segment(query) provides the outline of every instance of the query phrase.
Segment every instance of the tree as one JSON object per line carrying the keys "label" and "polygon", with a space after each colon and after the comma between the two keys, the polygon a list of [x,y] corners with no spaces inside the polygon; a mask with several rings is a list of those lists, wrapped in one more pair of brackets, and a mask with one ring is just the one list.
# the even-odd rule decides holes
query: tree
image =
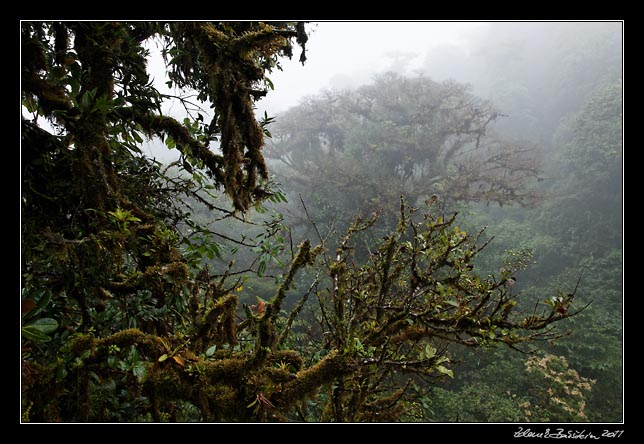
{"label": "tree", "polygon": [[623,116],[622,81],[616,81],[599,85],[577,112],[568,117],[561,125],[557,134],[556,142],[560,149],[560,154],[554,158],[555,164],[551,169],[553,175],[558,178],[551,203],[543,209],[549,214],[543,218],[543,225],[551,233],[556,232],[567,244],[578,243],[585,249],[575,252],[578,258],[591,254],[601,255],[620,244],[622,235],[621,228],[623,221],[622,183],[623,147],[622,137],[623,127]]}
{"label": "tree", "polygon": [[[498,122],[498,130],[504,134],[538,141],[543,147],[546,162],[553,153],[552,134],[556,131],[561,119],[579,108],[598,84],[622,77],[623,37],[623,24],[619,21],[598,21],[578,22],[563,21],[559,22],[521,22],[487,23],[476,33],[472,33],[464,47],[469,48],[469,53],[451,47],[439,47],[429,52],[422,72],[433,78],[450,78],[471,84],[475,94],[490,100],[510,117]],[[450,69],[445,72],[445,65]]]}
{"label": "tree", "polygon": [[595,301],[593,309],[574,320],[573,324],[593,326],[589,329],[576,328],[577,334],[556,348],[558,354],[565,354],[577,370],[597,381],[589,404],[592,420],[618,420],[622,417],[623,357],[623,114],[622,81],[599,83],[580,109],[562,123],[555,139],[560,149],[560,155],[555,158],[556,164],[552,169],[557,179],[551,187],[552,198],[536,220],[542,230],[557,239],[558,251],[563,260],[562,275],[580,269],[584,271],[585,299]]}
{"label": "tree", "polygon": [[[307,37],[302,24],[210,23],[23,22],[21,27],[22,67],[22,252],[23,302],[25,347],[30,348],[25,385],[34,418],[85,420],[102,416],[89,410],[92,382],[86,369],[73,367],[80,387],[67,393],[80,398],[84,404],[63,412],[57,393],[64,393],[71,373],[70,362],[57,363],[57,351],[76,333],[92,331],[100,337],[131,326],[164,335],[173,330],[187,309],[187,279],[194,274],[192,259],[185,253],[196,239],[179,229],[189,225],[198,236],[206,231],[192,224],[181,201],[187,196],[230,218],[270,197],[269,180],[261,152],[265,129],[254,117],[252,105],[271,86],[264,73],[279,66],[279,56],[292,54],[293,38],[304,48]],[[153,87],[145,67],[148,53],[142,44],[156,38],[162,45],[168,69],[168,82],[181,90],[197,89],[199,102],[210,103],[215,112],[209,124],[197,110],[186,108],[188,115],[183,122],[161,114],[162,95]],[[142,156],[139,145],[144,137],[160,139],[181,152],[182,168],[191,173],[187,180],[167,175],[160,165]],[[217,207],[208,201],[217,187],[224,190],[232,202],[232,209]],[[40,380],[47,365],[57,367],[56,384],[48,385],[49,377]],[[46,412],[50,395],[58,412]],[[40,396],[31,383],[48,388]],[[220,154],[210,148],[218,143]]]}
{"label": "tree", "polygon": [[[306,240],[295,246],[269,301],[238,307],[238,295],[243,282],[232,261],[214,273],[193,252],[216,253],[214,237],[227,235],[191,221],[191,201],[213,212],[212,224],[233,218],[281,195],[272,186],[262,154],[266,123],[255,120],[253,105],[271,85],[265,74],[279,65],[279,56],[292,54],[292,38],[303,48],[307,39],[303,23],[210,23],[26,22],[22,24],[22,326],[22,416],[24,421],[265,421],[303,419],[350,421],[397,420],[408,406],[407,373],[418,377],[451,376],[446,344],[454,342],[475,347],[499,342],[513,347],[540,338],[557,337],[548,326],[577,313],[570,308],[575,292],[550,298],[547,305],[525,314],[517,313],[508,279],[514,270],[508,267],[497,276],[477,277],[470,263],[481,247],[456,225],[456,217],[428,213],[426,218],[414,221],[414,211],[401,202],[397,227],[388,237],[368,243],[369,261],[361,263],[351,259],[358,233],[367,233],[376,219],[358,220],[341,239],[334,254],[322,237],[316,247]],[[144,68],[148,54],[142,43],[154,37],[163,43],[169,82],[183,90],[196,89],[199,103],[210,103],[214,114],[209,123],[181,96],[188,115],[183,123],[160,112],[162,96],[152,85]],[[160,139],[181,153],[179,177],[139,153],[143,137]],[[312,294],[318,302],[318,327],[309,330],[313,351],[296,340],[297,318]],[[294,289],[296,275],[307,267],[315,277],[303,291]],[[215,206],[216,188],[228,195],[231,207]],[[298,302],[286,313],[284,300],[295,292]],[[319,400],[323,410],[306,409],[306,400]],[[258,247],[242,239],[237,245]]]}
{"label": "tree", "polygon": [[422,402],[430,412],[432,419],[439,422],[584,422],[592,421],[587,416],[587,398],[596,381],[582,377],[573,369],[569,367],[567,360],[562,356],[533,354],[526,359],[520,360],[521,356],[505,356],[502,360],[498,354],[493,364],[477,369],[477,378],[450,391],[439,387],[434,388],[430,396]]}
{"label": "tree", "polygon": [[[538,196],[527,186],[534,182],[538,167],[527,146],[495,137],[493,129],[494,122],[504,117],[491,104],[469,93],[466,86],[452,82],[437,83],[426,77],[409,78],[393,73],[388,73],[375,78],[374,82],[351,91],[328,92],[312,98],[283,114],[271,129],[272,135],[266,150],[267,158],[282,161],[276,164],[286,166],[280,172],[288,178],[287,191],[302,194],[313,210],[320,208],[316,218],[328,224],[335,214],[351,214],[357,210],[366,214],[386,208],[394,208],[400,194],[415,205],[435,194],[444,202],[477,202],[530,205]],[[391,212],[391,222],[395,224],[395,212]]]}
{"label": "tree", "polygon": [[[622,84],[620,79],[606,73],[619,70],[613,59],[615,53],[599,55],[595,52],[577,51],[567,56],[580,59],[577,66],[592,68],[592,72],[558,71],[561,65],[553,62],[541,68],[556,74],[561,84],[574,85],[578,88],[574,93],[565,87],[559,97],[549,93],[547,101],[529,101],[542,107],[538,113],[550,116],[546,121],[535,120],[541,136],[553,147],[539,184],[544,196],[543,202],[534,208],[489,208],[474,206],[462,211],[465,228],[489,226],[488,235],[494,236],[494,241],[479,258],[476,265],[484,270],[494,270],[498,255],[506,249],[527,248],[533,251],[535,264],[520,277],[517,285],[528,299],[581,275],[578,302],[592,302],[591,308],[571,321],[572,335],[552,345],[541,347],[541,352],[563,356],[582,377],[597,381],[587,398],[586,412],[589,422],[612,422],[622,420],[623,338],[623,262],[622,255],[623,229],[623,208]],[[461,368],[460,388],[477,383],[483,368],[477,365],[478,358],[471,358]],[[577,47],[592,47],[591,41],[599,41],[604,33],[579,35],[581,40],[574,42]],[[556,115],[559,126],[554,134],[545,132]],[[508,112],[513,116],[520,114],[525,108],[514,106]],[[522,70],[528,70],[531,60],[524,60]],[[520,125],[515,131],[527,132],[529,128]],[[558,101],[564,110],[549,107]],[[578,96],[577,100],[561,100],[572,95]],[[572,41],[562,40],[562,46],[571,45]],[[455,396],[465,395],[455,390],[452,384]],[[513,81],[520,81],[524,77],[516,76]],[[495,376],[505,380],[505,374]],[[603,42],[613,45],[612,39]]]}
{"label": "tree", "polygon": [[471,237],[457,226],[455,214],[448,218],[433,208],[421,215],[401,201],[397,228],[383,238],[358,236],[375,225],[377,219],[356,219],[332,255],[322,254],[324,279],[318,275],[311,285],[315,289],[320,309],[317,316],[319,345],[316,349],[342,351],[343,360],[352,355],[351,363],[324,390],[324,404],[317,418],[324,421],[394,421],[413,412],[417,393],[411,388],[424,381],[425,389],[434,385],[441,378],[454,376],[450,363],[450,349],[454,345],[476,348],[490,347],[499,344],[518,350],[531,341],[555,339],[561,336],[547,327],[554,322],[578,314],[568,310],[576,292],[556,294],[522,313],[516,310],[518,295],[512,292],[513,276],[526,265],[521,259],[506,262],[498,274],[481,277],[473,272],[473,260],[484,246],[477,245],[479,235]]}

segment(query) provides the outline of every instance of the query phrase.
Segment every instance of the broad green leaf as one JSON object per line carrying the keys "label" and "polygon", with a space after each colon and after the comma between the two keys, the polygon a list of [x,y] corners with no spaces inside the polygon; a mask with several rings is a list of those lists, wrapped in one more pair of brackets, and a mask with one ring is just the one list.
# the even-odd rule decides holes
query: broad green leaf
{"label": "broad green leaf", "polygon": [[88,94],[86,91],[86,93],[82,95],[80,104],[82,109],[86,109],[88,108],[90,103],[90,99]]}
{"label": "broad green leaf", "polygon": [[433,358],[436,355],[437,351],[435,348],[428,344],[427,344],[425,348],[425,356],[429,359]]}
{"label": "broad green leaf", "polygon": [[354,337],[354,342],[355,350],[358,352],[364,352],[364,347],[359,338],[358,337]]}
{"label": "broad green leaf", "polygon": [[138,362],[140,359],[138,351],[134,345],[133,344],[130,348],[130,349],[128,357],[131,362],[138,363]]}
{"label": "broad green leaf", "polygon": [[210,347],[206,350],[206,356],[209,357],[213,356],[216,350],[216,345],[214,345]]}
{"label": "broad green leaf", "polygon": [[163,362],[168,359],[168,355],[166,354],[164,354],[158,358],[158,362]]}
{"label": "broad green leaf", "polygon": [[116,363],[116,368],[122,371],[127,371],[130,367],[130,365],[126,362],[122,360],[118,360]]}
{"label": "broad green leaf", "polygon": [[44,334],[53,333],[58,327],[58,322],[51,318],[41,318],[24,327],[26,328],[29,327],[37,330]]}
{"label": "broad green leaf", "polygon": [[43,333],[39,330],[34,328],[29,328],[32,326],[27,326],[22,328],[22,334],[25,339],[36,342],[47,342],[51,341],[51,337]]}
{"label": "broad green leaf", "polygon": [[438,365],[436,368],[439,373],[446,375],[453,379],[454,377],[453,371],[451,369],[447,369],[446,367]]}

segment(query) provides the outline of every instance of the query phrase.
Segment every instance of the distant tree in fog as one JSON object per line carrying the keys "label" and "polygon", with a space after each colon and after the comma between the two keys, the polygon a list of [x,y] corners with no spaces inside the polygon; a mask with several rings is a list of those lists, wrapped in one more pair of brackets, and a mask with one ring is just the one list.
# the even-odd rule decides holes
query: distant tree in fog
{"label": "distant tree in fog", "polygon": [[451,81],[439,83],[425,77],[408,78],[398,74],[388,73],[376,78],[372,83],[353,90],[327,92],[307,100],[283,114],[271,129],[272,137],[264,151],[267,158],[281,161],[276,166],[289,184],[287,190],[299,192],[315,207],[334,213],[359,210],[369,212],[394,205],[397,198],[402,195],[415,204],[433,195],[439,195],[443,201],[457,201],[531,205],[538,197],[529,185],[534,184],[538,169],[531,146],[500,138],[495,135],[494,126],[497,121],[506,117],[490,103],[471,94],[466,86]]}
{"label": "distant tree in fog", "polygon": [[[276,240],[279,224],[269,225],[257,237],[241,233],[229,256],[244,247],[256,253],[259,265],[233,271],[234,261],[221,258],[217,272],[203,258],[221,255],[214,239],[234,240],[226,222],[241,219],[266,201],[284,200],[271,181],[263,154],[268,119],[257,121],[253,104],[273,86],[265,75],[293,51],[293,39],[303,50],[307,39],[303,23],[221,22],[22,22],[21,27],[21,182],[21,419],[26,422],[109,422],[398,421],[413,417],[414,383],[453,376],[448,348],[452,343],[482,349],[497,343],[520,349],[527,342],[560,337],[553,324],[577,314],[573,292],[552,294],[528,312],[519,312],[513,275],[527,264],[522,258],[506,263],[496,273],[478,276],[471,261],[484,246],[458,226],[456,215],[448,215],[430,198],[422,215],[398,197],[395,202],[395,224],[387,237],[373,235],[377,215],[355,219],[348,229],[336,232],[338,249],[323,236],[291,245],[289,258],[284,240]],[[332,96],[311,111],[318,120],[289,121],[292,131],[276,133],[278,144],[265,152],[279,157],[311,185],[378,200],[399,192],[416,198],[434,192],[448,193],[455,199],[482,199],[501,203],[530,201],[520,182],[535,172],[523,150],[490,137],[491,124],[500,116],[490,106],[466,93],[460,86],[388,76],[347,96]],[[195,96],[181,99],[188,116],[183,121],[161,114],[164,96],[154,87],[145,68],[150,55],[143,42],[159,41],[165,58],[167,83]],[[270,281],[270,298],[250,304],[239,303],[247,281],[260,275],[261,258],[272,257],[282,246],[285,260]],[[177,175],[141,153],[143,138],[158,138],[181,153]],[[212,103],[214,118],[208,123],[198,110]],[[389,188],[371,189],[380,179]],[[198,215],[193,206],[208,210]]]}

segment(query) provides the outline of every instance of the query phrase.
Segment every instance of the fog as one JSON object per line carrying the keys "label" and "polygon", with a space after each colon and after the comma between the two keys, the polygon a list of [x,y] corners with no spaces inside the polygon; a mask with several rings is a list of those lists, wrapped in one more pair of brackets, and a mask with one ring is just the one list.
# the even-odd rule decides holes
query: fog
{"label": "fog", "polygon": [[442,47],[448,47],[468,53],[468,43],[479,33],[484,32],[490,25],[484,22],[314,22],[309,25],[310,36],[307,45],[307,62],[302,66],[296,57],[283,63],[284,70],[270,75],[276,89],[258,104],[258,111],[276,114],[296,104],[305,96],[316,94],[326,88],[341,88],[356,87],[371,80],[375,74],[391,70],[411,73],[419,71],[423,66],[430,51]]}
{"label": "fog", "polygon": [[[293,41],[293,56],[267,75],[273,88],[264,96],[237,78],[257,79],[267,34],[271,45],[283,45],[282,34],[301,27],[197,26],[195,37],[173,24],[175,66],[216,100],[218,120],[211,125],[213,106],[198,101],[196,92],[173,89],[157,41],[140,42],[160,31],[109,23],[67,28],[65,23],[23,25],[22,193],[23,318],[51,309],[52,316],[26,325],[35,346],[23,347],[24,361],[33,354],[52,364],[22,367],[37,402],[36,417],[77,420],[206,421],[382,421],[464,423],[621,423],[624,418],[624,230],[623,22],[617,21],[563,22],[320,21],[307,23],[306,63],[299,63],[300,49]],[[215,64],[232,50],[245,64]],[[109,55],[118,47],[111,65],[95,54]],[[224,156],[212,156],[221,140]],[[33,405],[21,405],[27,418]]]}
{"label": "fog", "polygon": [[[283,70],[276,70],[268,75],[275,87],[267,96],[257,102],[257,114],[261,116],[265,112],[270,116],[276,116],[299,103],[303,98],[317,94],[326,89],[342,89],[356,87],[368,82],[378,73],[392,71],[412,73],[421,72],[433,50],[440,51],[447,48],[467,55],[470,42],[476,39],[476,35],[485,31],[491,24],[484,22],[396,22],[324,21],[307,23],[307,61],[301,65],[298,52],[290,59],[284,58],[281,62]],[[160,91],[170,94],[178,93],[165,85],[165,67],[158,48],[152,42],[148,47],[153,55],[148,66],[148,70]],[[177,153],[169,152],[157,141],[150,141],[145,148],[149,154],[164,162],[176,159]],[[169,101],[164,108],[169,115],[180,115],[183,111],[176,102]],[[435,72],[441,77],[440,69]]]}
{"label": "fog", "polygon": [[[283,217],[292,241],[341,233],[357,215],[381,214],[381,231],[395,226],[400,196],[418,207],[436,197],[442,212],[458,211],[461,226],[474,233],[487,226],[484,239],[492,239],[477,265],[481,274],[498,272],[500,262],[522,259],[531,266],[517,276],[516,290],[523,292],[524,309],[531,309],[530,301],[541,300],[558,288],[572,289],[579,279],[579,306],[592,301],[592,307],[571,321],[571,338],[540,349],[542,353],[565,357],[567,364],[582,377],[597,381],[591,393],[556,418],[570,420],[618,421],[622,418],[623,248],[623,22],[314,22],[308,24],[307,60],[302,66],[296,46],[292,60],[282,59],[282,69],[268,74],[275,88],[255,104],[257,115],[275,117],[264,151],[274,179],[289,202],[274,206]],[[503,421],[528,418],[503,393],[531,391],[522,355],[454,353],[462,363],[459,380],[435,390],[430,404],[435,420]],[[160,92],[179,95],[164,84],[164,63],[153,44],[149,70]],[[154,140],[143,146],[149,155],[166,163],[179,155]],[[171,100],[164,105],[165,113],[182,118],[183,106]],[[477,392],[491,398],[486,408],[471,399]],[[507,385],[481,384],[481,373],[490,381],[509,381]],[[548,421],[547,414],[528,409],[524,413]],[[472,409],[457,408],[453,405],[473,405]],[[208,116],[207,105],[200,111]]]}
{"label": "fog", "polygon": [[[303,65],[298,61],[299,53],[281,60],[282,69],[267,74],[275,88],[256,103],[257,115],[277,116],[308,98],[325,91],[355,88],[368,83],[379,74],[390,71],[410,76],[422,75],[438,81],[452,80],[470,86],[476,95],[491,100],[506,114],[519,100],[528,101],[530,93],[540,100],[557,101],[560,105],[573,107],[582,98],[573,96],[577,89],[590,88],[594,76],[604,76],[606,70],[621,71],[621,50],[614,51],[607,60],[602,60],[605,49],[621,36],[622,22],[565,22],[405,21],[323,21],[307,23],[307,60]],[[160,91],[170,94],[181,94],[165,85],[165,67],[158,48],[152,42],[149,46],[152,55],[147,68]],[[157,141],[149,141],[145,148],[149,154],[163,161],[175,160],[177,153],[168,151]],[[511,130],[526,119],[526,111],[537,104],[528,102],[509,119],[499,124]],[[580,69],[580,85],[557,85],[558,75],[574,69]],[[554,119],[562,118],[565,109],[542,117],[548,130],[554,130]],[[169,115],[180,116],[186,112],[174,101],[168,101],[164,108]],[[537,124],[532,116],[531,127],[516,129],[515,135],[525,136],[526,131],[532,132],[531,137],[543,139],[535,128]],[[538,89],[545,87],[560,88],[549,96],[540,96]],[[588,46],[575,49],[586,44],[583,35],[595,48]],[[202,111],[207,116],[209,111],[206,106]]]}
{"label": "fog", "polygon": [[[527,301],[543,300],[558,284],[570,289],[579,281],[579,303],[593,301],[592,307],[571,321],[571,337],[540,349],[540,353],[565,357],[578,382],[591,377],[596,383],[583,404],[565,406],[577,420],[619,421],[622,416],[623,255],[623,24],[619,22],[476,22],[350,23],[312,23],[305,66],[295,60],[284,63],[284,71],[271,74],[276,89],[256,105],[259,112],[277,116],[264,152],[290,203],[279,207],[294,236],[315,237],[348,227],[356,214],[382,214],[382,232],[394,226],[400,196],[422,209],[436,198],[442,210],[459,212],[462,225],[473,233],[487,226],[485,239],[494,238],[477,265],[480,273],[496,273],[500,259],[512,261],[526,253],[530,267],[518,274],[515,288],[521,292],[525,311],[533,308]],[[462,362],[459,379],[433,391],[431,410],[439,420],[502,421],[517,416],[516,408],[508,408],[503,393],[533,391],[522,357],[498,351],[484,356],[465,351],[454,353]],[[536,419],[538,412],[526,408],[527,418]],[[307,219],[318,223],[314,231]]]}

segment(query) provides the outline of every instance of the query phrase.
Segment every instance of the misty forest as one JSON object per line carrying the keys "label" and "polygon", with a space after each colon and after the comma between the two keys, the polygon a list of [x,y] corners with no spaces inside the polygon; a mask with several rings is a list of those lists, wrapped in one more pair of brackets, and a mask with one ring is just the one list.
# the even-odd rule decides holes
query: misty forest
{"label": "misty forest", "polygon": [[[279,92],[270,76],[314,60],[315,27],[308,22],[22,22],[21,27],[21,326],[20,344],[21,422],[355,422],[496,423],[541,422],[578,423],[623,422],[623,55],[621,22],[573,22],[493,23],[464,49],[448,45],[433,46],[412,73],[402,63],[362,81],[320,90],[276,115],[257,112],[262,99]],[[142,149],[147,143],[176,156],[163,162]],[[151,48],[158,48],[164,71],[150,73]],[[174,113],[164,111],[172,100]]]}

